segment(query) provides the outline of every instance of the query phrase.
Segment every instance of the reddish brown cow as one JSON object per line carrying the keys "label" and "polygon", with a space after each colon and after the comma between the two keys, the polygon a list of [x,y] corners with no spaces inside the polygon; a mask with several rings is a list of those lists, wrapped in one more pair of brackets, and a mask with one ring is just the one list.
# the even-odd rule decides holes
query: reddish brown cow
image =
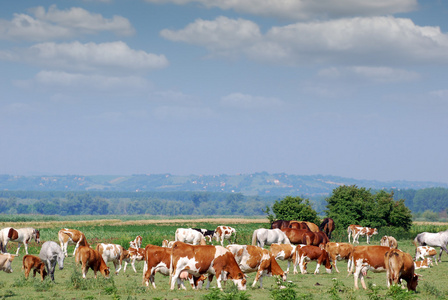
{"label": "reddish brown cow", "polygon": [[[337,261],[342,259],[347,260],[349,259],[350,255],[353,251],[354,249],[354,245],[347,243],[340,243],[330,242],[325,245],[325,249],[329,255],[330,258],[333,263],[335,269],[338,274],[340,272],[337,268]],[[349,272],[349,264],[347,267],[347,272]]]}
{"label": "reddish brown cow", "polygon": [[148,287],[150,281],[154,289],[156,288],[155,281],[155,273],[158,272],[166,276],[170,275],[169,268],[170,270],[171,248],[155,246],[153,245],[147,245],[144,250],[145,252],[145,260],[146,262],[144,272],[144,282]]}
{"label": "reddish brown cow", "polygon": [[312,260],[317,260],[317,265],[314,274],[318,274],[320,265],[324,265],[327,273],[331,273],[332,266],[330,260],[328,253],[324,250],[319,247],[315,246],[307,245],[309,246],[298,247],[296,251],[297,251],[297,256],[300,262],[299,265],[302,274],[307,274],[306,267],[307,263]]}
{"label": "reddish brown cow", "polygon": [[414,271],[415,269],[413,259],[411,255],[400,250],[396,249],[392,249],[384,255],[385,264],[387,273],[388,285],[389,288],[391,284],[398,284],[398,282],[404,279],[407,283],[408,290],[415,291],[418,283],[418,275]]}
{"label": "reddish brown cow", "polygon": [[314,235],[313,232],[306,230],[302,229],[284,228],[286,229],[282,229],[282,230],[288,238],[290,240],[291,244],[303,244],[310,245],[314,239]]}
{"label": "reddish brown cow", "polygon": [[86,278],[86,274],[90,267],[94,272],[94,277],[97,278],[97,273],[99,270],[105,278],[109,278],[110,271],[103,259],[101,255],[98,251],[87,246],[80,246],[76,252],[75,257],[76,264],[82,264],[82,270],[83,278]]}
{"label": "reddish brown cow", "polygon": [[41,281],[43,281],[47,275],[44,262],[42,262],[40,258],[36,256],[32,255],[25,255],[23,258],[22,270],[23,269],[25,273],[25,278],[28,279],[30,271],[33,270],[33,277],[35,277],[37,272],[41,275]]}

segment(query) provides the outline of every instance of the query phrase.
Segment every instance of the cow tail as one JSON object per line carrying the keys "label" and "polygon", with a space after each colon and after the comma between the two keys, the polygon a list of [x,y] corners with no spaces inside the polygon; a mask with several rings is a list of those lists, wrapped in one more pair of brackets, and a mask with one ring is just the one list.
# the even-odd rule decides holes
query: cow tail
{"label": "cow tail", "polygon": [[257,230],[255,230],[252,237],[252,245],[255,246],[257,245]]}

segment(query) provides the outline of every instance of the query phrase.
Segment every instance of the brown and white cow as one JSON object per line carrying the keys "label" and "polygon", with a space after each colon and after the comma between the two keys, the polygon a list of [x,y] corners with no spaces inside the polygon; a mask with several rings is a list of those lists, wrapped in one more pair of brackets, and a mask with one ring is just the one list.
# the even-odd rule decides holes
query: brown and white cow
{"label": "brown and white cow", "polygon": [[385,260],[384,258],[386,253],[392,249],[390,247],[375,245],[372,246],[368,245],[365,246],[359,246],[355,247],[349,258],[350,270],[348,276],[354,272],[354,283],[355,289],[358,289],[358,279],[360,279],[363,288],[366,289],[366,286],[364,278],[366,275],[368,270],[375,272],[386,272]]}
{"label": "brown and white cow", "polygon": [[415,270],[414,263],[411,255],[400,250],[396,249],[392,249],[386,253],[384,257],[387,274],[387,278],[388,288],[392,284],[398,284],[402,279],[406,280],[408,290],[415,291],[418,284],[418,275],[414,272]]}
{"label": "brown and white cow", "polygon": [[[172,248],[171,281],[171,289],[174,289],[177,280],[182,279],[181,274],[187,272],[198,278],[205,274],[209,275],[208,279],[207,288],[209,288],[213,276],[216,276],[218,288],[222,290],[221,281],[227,279],[232,279],[237,286],[239,290],[246,290],[246,280],[244,275],[231,252],[222,246],[204,245],[191,245],[180,242],[175,242]],[[185,287],[182,283],[182,288],[185,289]]]}
{"label": "brown and white cow", "polygon": [[430,266],[433,266],[432,259],[430,257],[426,257],[424,260],[420,261],[414,261],[414,265],[415,269],[421,269],[430,268]]}
{"label": "brown and white cow", "polygon": [[353,245],[355,242],[359,244],[359,236],[366,236],[367,238],[367,244],[371,243],[370,242],[370,238],[374,235],[378,234],[378,232],[376,228],[364,227],[357,225],[350,225],[347,229],[348,237],[348,241],[350,244],[350,240],[352,233],[353,235]]}
{"label": "brown and white cow", "polygon": [[16,256],[8,253],[3,253],[5,254],[0,254],[0,271],[3,271],[7,273],[12,273],[13,271],[11,265],[12,262]]}
{"label": "brown and white cow", "polygon": [[130,246],[130,248],[141,248],[142,240],[142,238],[139,234],[134,240],[129,242]]}
{"label": "brown and white cow", "polygon": [[[296,245],[288,244],[282,244],[274,243],[270,245],[270,250],[275,259],[285,261],[283,260],[287,260],[288,263],[286,273],[289,273],[289,270],[291,262],[293,263],[293,274],[297,274],[297,264]],[[298,245],[299,247],[302,245]]]}
{"label": "brown and white cow", "polygon": [[419,261],[417,260],[421,259],[423,260],[425,257],[429,257],[432,258],[435,262],[437,266],[438,264],[436,257],[437,253],[437,252],[435,248],[428,246],[420,246],[416,247],[415,261]]}
{"label": "brown and white cow", "polygon": [[73,256],[75,256],[76,250],[81,246],[90,246],[84,234],[80,231],[75,229],[71,229],[63,228],[58,232],[58,236],[61,246],[62,249],[66,257],[68,256],[67,251],[67,247],[69,243],[72,244],[76,244],[73,254]]}
{"label": "brown and white cow", "polygon": [[165,247],[172,248],[173,245],[175,241],[170,241],[166,239],[165,238],[162,242],[162,247]]}
{"label": "brown and white cow", "polygon": [[96,250],[99,252],[103,259],[106,264],[111,261],[113,262],[115,269],[115,273],[117,276],[122,267],[122,261],[124,260],[128,260],[130,259],[126,257],[126,254],[122,246],[117,244],[111,244],[101,243],[96,245]]}
{"label": "brown and white cow", "polygon": [[234,256],[237,263],[241,270],[244,274],[249,273],[256,272],[255,280],[252,285],[253,288],[259,280],[260,284],[260,288],[263,288],[262,283],[263,277],[266,276],[278,275],[282,277],[283,281],[287,280],[286,279],[286,274],[281,268],[278,264],[275,258],[269,250],[257,246],[247,245],[239,245],[233,244],[226,247]]}
{"label": "brown and white cow", "polygon": [[234,236],[234,243],[236,239],[236,231],[234,228],[227,226],[218,226],[215,230],[214,237],[216,240],[216,241],[221,243],[221,246],[224,246],[224,241],[225,239],[230,241],[231,237]]}
{"label": "brown and white cow", "polygon": [[76,264],[82,264],[82,274],[83,278],[86,278],[86,274],[90,267],[94,272],[94,277],[97,278],[97,273],[99,270],[105,278],[109,278],[110,273],[110,269],[108,268],[101,255],[98,251],[87,246],[80,246],[76,252],[75,257]]}
{"label": "brown and white cow", "polygon": [[32,255],[26,255],[23,257],[22,264],[22,270],[23,268],[25,274],[25,278],[28,279],[30,271],[33,270],[33,277],[35,277],[38,272],[41,276],[41,281],[43,281],[47,275],[47,270],[46,272],[45,264],[39,257]]}
{"label": "brown and white cow", "polygon": [[[350,256],[354,249],[354,245],[347,243],[342,243],[330,242],[325,245],[325,249],[327,252],[330,258],[337,273],[339,273],[339,271],[337,267],[337,261],[340,260],[348,260]],[[349,263],[347,266],[347,272],[349,272]]]}
{"label": "brown and white cow", "polygon": [[145,249],[143,248],[135,248],[131,247],[127,250],[123,250],[123,256],[122,261],[124,261],[124,272],[126,272],[128,262],[129,263],[130,263],[135,273],[137,272],[135,266],[135,261],[145,261]]}
{"label": "brown and white cow", "polygon": [[380,241],[380,245],[385,246],[387,246],[394,249],[397,249],[398,246],[397,241],[394,237],[390,236],[383,236]]}
{"label": "brown and white cow", "polygon": [[319,247],[310,245],[306,245],[297,249],[297,258],[299,261],[299,266],[302,274],[307,274],[306,266],[309,261],[317,261],[317,265],[314,274],[318,274],[320,265],[324,265],[327,273],[331,273],[332,266],[330,260],[328,253],[324,250]]}

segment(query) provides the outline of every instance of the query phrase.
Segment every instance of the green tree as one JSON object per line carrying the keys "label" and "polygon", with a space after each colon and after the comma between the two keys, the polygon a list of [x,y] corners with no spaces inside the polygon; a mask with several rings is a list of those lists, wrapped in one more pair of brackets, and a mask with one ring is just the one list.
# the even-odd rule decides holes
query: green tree
{"label": "green tree", "polygon": [[319,224],[319,220],[317,216],[317,212],[313,209],[309,200],[310,199],[304,199],[300,197],[294,197],[288,196],[281,200],[276,200],[272,207],[272,215],[271,210],[268,206],[264,212],[268,214],[268,218],[271,222],[275,220],[288,220],[286,221],[294,220],[307,221]]}

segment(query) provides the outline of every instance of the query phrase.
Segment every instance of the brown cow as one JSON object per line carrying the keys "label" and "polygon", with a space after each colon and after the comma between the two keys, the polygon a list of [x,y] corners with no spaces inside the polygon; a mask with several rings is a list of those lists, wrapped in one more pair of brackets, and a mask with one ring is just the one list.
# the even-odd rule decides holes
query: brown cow
{"label": "brown cow", "polygon": [[385,264],[387,273],[388,287],[392,284],[398,284],[398,282],[404,279],[407,283],[408,290],[415,291],[418,284],[418,279],[419,275],[415,274],[414,270],[415,270],[413,259],[411,255],[400,250],[396,249],[392,249],[384,255]]}
{"label": "brown cow", "polygon": [[355,247],[349,258],[350,270],[348,276],[352,274],[355,268],[354,277],[354,283],[355,289],[358,289],[358,278],[362,279],[361,280],[362,288],[366,289],[366,285],[365,283],[364,276],[366,276],[368,270],[372,270],[374,272],[386,272],[385,260],[384,258],[386,253],[392,249],[390,247],[382,246],[376,246],[359,246]]}
{"label": "brown cow", "polygon": [[171,248],[155,246],[153,245],[147,245],[144,250],[145,252],[145,257],[144,278],[144,282],[148,287],[150,281],[154,289],[156,288],[155,281],[155,273],[158,272],[166,276],[170,275],[170,266],[171,252]]}
{"label": "brown cow", "polygon": [[79,246],[85,246],[89,247],[90,246],[84,234],[80,231],[75,229],[71,229],[63,228],[58,233],[58,237],[61,245],[61,249],[62,249],[66,257],[68,256],[67,251],[67,247],[69,243],[74,244],[76,244],[73,254],[74,257],[77,250]]}
{"label": "brown cow", "polygon": [[46,271],[44,262],[42,262],[40,258],[36,256],[32,255],[26,255],[23,257],[22,266],[23,271],[24,270],[25,274],[25,278],[28,279],[30,271],[33,270],[33,277],[35,277],[38,272],[41,276],[41,281],[43,281],[47,275],[47,271]]}
{"label": "brown cow", "polygon": [[[333,263],[335,269],[338,274],[340,272],[339,271],[337,267],[337,261],[340,260],[348,260],[350,256],[354,249],[354,245],[347,243],[340,243],[330,242],[325,245],[325,250],[328,252],[329,256]],[[349,264],[347,267],[347,272],[349,272]]]}
{"label": "brown cow", "polygon": [[291,244],[303,244],[310,245],[314,239],[314,233],[310,231],[302,229],[286,228],[282,229],[282,230],[288,238],[290,240]]}
{"label": "brown cow", "polygon": [[255,279],[252,285],[253,288],[259,280],[260,284],[260,288],[263,288],[262,284],[263,276],[267,276],[278,275],[282,277],[283,281],[287,280],[286,279],[286,274],[281,268],[278,264],[275,258],[269,250],[257,246],[247,245],[237,245],[233,244],[226,247],[234,256],[237,263],[243,273],[248,273],[257,272]]}
{"label": "brown cow", "polygon": [[82,272],[83,278],[86,278],[86,274],[90,267],[94,272],[94,277],[97,278],[97,273],[99,270],[105,278],[109,278],[110,270],[107,266],[102,257],[100,253],[96,250],[86,246],[80,246],[76,252],[75,257],[76,264],[81,263],[82,265]]}
{"label": "brown cow", "polygon": [[319,247],[315,246],[309,245],[297,248],[297,256],[299,260],[299,266],[302,274],[307,274],[306,267],[307,263],[312,260],[317,260],[317,265],[314,274],[318,274],[320,265],[324,265],[327,273],[331,273],[332,266],[330,260],[328,253],[324,250]]}
{"label": "brown cow", "polygon": [[385,246],[387,246],[394,249],[397,249],[398,245],[396,239],[394,237],[390,236],[383,236],[380,241],[380,245]]}
{"label": "brown cow", "polygon": [[[212,277],[216,275],[218,288],[222,290],[221,280],[226,279],[232,279],[239,290],[246,290],[246,280],[244,275],[231,252],[222,246],[204,245],[191,245],[180,242],[175,242],[172,248],[172,256],[171,289],[174,289],[176,282],[180,279],[185,270],[196,278],[198,278],[202,275],[209,274],[207,288],[209,288]],[[185,287],[182,283],[182,288],[185,289]]]}

